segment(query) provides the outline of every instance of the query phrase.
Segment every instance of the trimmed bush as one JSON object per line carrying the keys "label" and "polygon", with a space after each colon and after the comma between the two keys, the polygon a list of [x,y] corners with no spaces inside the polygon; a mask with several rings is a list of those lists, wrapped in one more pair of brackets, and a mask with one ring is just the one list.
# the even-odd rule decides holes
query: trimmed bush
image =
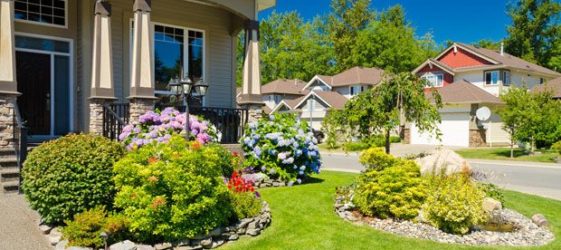
{"label": "trimmed bush", "polygon": [[23,178],[23,189],[31,207],[39,213],[47,224],[59,224],[66,220],[72,219],[74,215],[100,205],[111,207],[115,191],[112,179],[113,175],[112,168],[114,163],[122,157],[125,151],[120,144],[100,136],[81,134],[83,135],[69,135],[40,145],[30,152],[24,166],[22,174]]}
{"label": "trimmed bush", "polygon": [[561,154],[561,141],[554,143],[551,148],[553,150],[559,154],[560,156]]}
{"label": "trimmed bush", "polygon": [[261,172],[266,174],[272,178],[279,178],[286,181],[295,181],[300,182],[312,173],[319,173],[321,165],[319,150],[311,129],[305,121],[297,120],[293,114],[275,114],[252,123],[246,128],[244,137],[241,138],[240,142],[246,158],[245,164],[257,172]]}
{"label": "trimmed bush", "polygon": [[489,183],[477,183],[477,187],[482,191],[483,191],[486,196],[487,197],[492,198],[502,203],[504,208],[505,200],[504,195],[502,190],[497,187],[496,185]]}
{"label": "trimmed bush", "polygon": [[423,206],[423,214],[428,221],[434,226],[448,233],[461,234],[465,234],[469,232],[472,227],[485,222],[488,216],[483,209],[482,203],[485,196],[484,192],[477,188],[476,184],[468,177],[461,174],[447,176],[435,176],[429,177],[429,192],[425,203]]}
{"label": "trimmed bush", "polygon": [[364,142],[360,142],[360,141],[358,142],[348,142],[343,145],[344,152],[345,151],[350,152],[361,151],[370,148],[370,144]]}
{"label": "trimmed bush", "polygon": [[130,230],[139,241],[150,243],[159,242],[172,242],[207,233],[211,230],[228,222],[232,215],[229,192],[224,182],[220,156],[215,147],[207,147],[198,142],[189,142],[180,136],[171,136],[169,143],[151,143],[131,152],[121,160],[115,164],[115,183],[118,191],[115,200],[115,204],[130,221]]}
{"label": "trimmed bush", "polygon": [[103,207],[96,207],[96,208],[88,210],[74,216],[74,220],[70,221],[66,221],[67,226],[62,229],[63,237],[68,240],[70,246],[87,247],[99,248],[104,246],[104,242],[101,233],[104,232],[108,234],[108,244],[124,240],[129,236],[127,232],[128,220],[121,214],[108,215]]}
{"label": "trimmed bush", "polygon": [[377,216],[381,218],[413,219],[417,216],[419,210],[422,205],[426,195],[424,186],[420,174],[420,169],[415,162],[408,160],[397,159],[390,155],[386,155],[377,149],[370,149],[362,155],[361,160],[369,163],[368,169],[360,175],[354,194],[353,202],[362,213],[371,216]]}

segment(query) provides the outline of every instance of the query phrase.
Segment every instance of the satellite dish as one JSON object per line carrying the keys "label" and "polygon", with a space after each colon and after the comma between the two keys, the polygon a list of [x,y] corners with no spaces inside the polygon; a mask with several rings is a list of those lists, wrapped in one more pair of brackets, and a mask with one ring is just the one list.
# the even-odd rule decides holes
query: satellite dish
{"label": "satellite dish", "polygon": [[476,111],[476,117],[481,121],[486,121],[490,118],[491,114],[491,110],[488,107],[484,106],[480,108]]}

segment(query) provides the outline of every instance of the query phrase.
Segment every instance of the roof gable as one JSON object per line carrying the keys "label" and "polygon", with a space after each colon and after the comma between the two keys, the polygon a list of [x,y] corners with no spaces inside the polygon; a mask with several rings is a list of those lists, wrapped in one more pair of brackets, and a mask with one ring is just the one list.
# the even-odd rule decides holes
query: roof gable
{"label": "roof gable", "polygon": [[453,68],[468,67],[491,65],[497,64],[496,63],[488,58],[480,55],[480,54],[470,51],[462,46],[454,45],[452,47],[436,58],[436,60],[440,62]]}

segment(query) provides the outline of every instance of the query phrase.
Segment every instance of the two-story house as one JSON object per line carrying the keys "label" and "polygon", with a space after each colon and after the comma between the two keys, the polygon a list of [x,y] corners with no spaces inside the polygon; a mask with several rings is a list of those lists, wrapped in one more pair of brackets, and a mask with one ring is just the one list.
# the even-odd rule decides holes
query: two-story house
{"label": "two-story house", "polygon": [[[332,76],[318,75],[314,76],[308,83],[294,83],[294,80],[287,80],[275,81],[262,87],[262,92],[266,103],[277,103],[272,109],[270,113],[281,112],[289,112],[296,113],[300,118],[308,121],[314,129],[321,130],[321,124],[329,109],[342,109],[347,101],[367,89],[377,85],[382,81],[384,73],[382,69],[374,68],[354,67]],[[272,102],[270,99],[279,98]],[[282,90],[282,95],[277,92]],[[301,89],[295,89],[297,85]],[[267,95],[264,93],[272,93]],[[270,91],[274,89],[277,91]]]}
{"label": "two-story house", "polygon": [[442,121],[439,125],[441,136],[440,141],[436,136],[420,132],[412,123],[405,131],[405,140],[413,144],[421,144],[455,146],[467,147],[494,144],[508,144],[510,140],[509,135],[502,128],[502,123],[496,112],[492,112],[490,118],[485,121],[479,121],[476,117],[476,111],[480,108],[486,106],[493,111],[502,104],[499,98],[500,94],[511,86],[531,88],[538,86],[561,75],[557,72],[526,61],[504,52],[502,48],[498,51],[457,43],[455,43],[437,56],[426,61],[412,72],[427,81],[427,89],[436,89],[442,97],[444,108],[440,110]]}

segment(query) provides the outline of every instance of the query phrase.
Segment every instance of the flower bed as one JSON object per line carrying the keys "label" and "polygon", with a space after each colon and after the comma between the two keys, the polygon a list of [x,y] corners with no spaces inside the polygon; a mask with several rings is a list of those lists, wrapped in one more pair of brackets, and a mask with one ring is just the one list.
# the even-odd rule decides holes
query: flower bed
{"label": "flower bed", "polygon": [[301,183],[313,173],[319,173],[321,166],[321,159],[317,142],[308,124],[304,121],[297,120],[294,115],[286,114],[278,114],[263,118],[256,122],[250,123],[245,131],[245,135],[240,140],[246,161],[244,162],[248,173],[265,173],[270,179],[279,180],[287,184]]}
{"label": "flower bed", "polygon": [[513,232],[502,232],[488,231],[481,229],[474,230],[468,234],[462,235],[452,234],[444,232],[428,224],[406,220],[382,219],[365,216],[356,209],[353,204],[349,202],[345,203],[346,198],[342,196],[338,196],[335,203],[335,210],[339,217],[350,222],[362,225],[368,225],[376,229],[411,238],[424,239],[442,243],[450,243],[470,245],[490,245],[513,246],[537,246],[546,245],[555,239],[554,234],[545,227],[541,227],[537,225],[530,219],[513,210],[505,209],[496,211],[494,216],[499,216],[511,223],[517,229]]}

